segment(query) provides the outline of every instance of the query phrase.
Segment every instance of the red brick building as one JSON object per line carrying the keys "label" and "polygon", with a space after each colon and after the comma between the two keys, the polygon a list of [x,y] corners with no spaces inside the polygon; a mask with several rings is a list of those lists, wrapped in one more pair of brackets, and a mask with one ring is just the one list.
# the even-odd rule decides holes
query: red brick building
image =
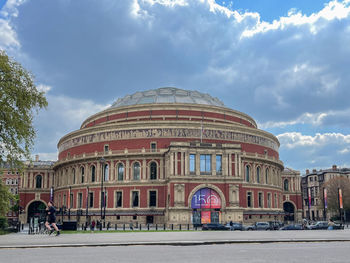
{"label": "red brick building", "polygon": [[[142,223],[196,223],[238,221],[246,222],[284,220],[282,180],[283,163],[279,159],[279,142],[275,136],[258,128],[254,120],[246,114],[227,108],[221,101],[206,94],[173,88],[161,88],[137,93],[119,99],[109,108],[90,117],[83,122],[80,129],[64,136],[58,143],[58,161],[46,170],[32,172],[23,177],[23,195],[21,200],[28,217],[30,202],[43,200],[44,205],[50,198],[50,191],[57,207],[62,209],[64,218],[72,217],[80,221],[101,219],[101,210],[106,222],[121,223],[136,221]],[[289,195],[289,200],[295,198]]]}

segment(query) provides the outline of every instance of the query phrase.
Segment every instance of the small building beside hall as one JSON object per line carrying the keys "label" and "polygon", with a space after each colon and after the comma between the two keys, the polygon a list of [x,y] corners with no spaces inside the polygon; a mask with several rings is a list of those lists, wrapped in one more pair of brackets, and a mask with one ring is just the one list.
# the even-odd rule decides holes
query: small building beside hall
{"label": "small building beside hall", "polygon": [[286,167],[285,168],[282,173],[282,185],[281,185],[283,193],[283,203],[284,217],[284,221],[294,221],[301,222],[303,217],[303,209],[301,189],[301,179],[300,172]]}
{"label": "small building beside hall", "polygon": [[319,170],[314,169],[311,171],[306,169],[306,173],[302,177],[301,181],[303,204],[303,217],[310,220],[324,220],[329,219],[332,215],[328,213],[324,208],[323,199],[323,190],[325,185],[330,179],[338,177],[343,177],[350,178],[350,168],[338,168],[337,165],[333,165],[332,168]]}
{"label": "small building beside hall", "polygon": [[[86,119],[79,129],[62,137],[58,143],[58,162],[33,162],[21,178],[20,200],[24,211],[20,216],[21,222],[27,222],[29,217],[38,215],[52,197],[59,212],[59,220],[76,220],[82,223],[86,221],[99,220],[102,216],[106,222],[116,223],[201,224],[212,222],[222,222],[237,221],[247,223],[266,221],[300,219],[301,203],[300,187],[298,188],[299,173],[288,168],[284,171],[283,163],[279,158],[279,141],[274,135],[259,129],[253,118],[241,112],[228,108],[217,98],[195,91],[172,88],[161,88],[132,94],[118,100],[109,108]],[[289,185],[284,189],[284,183]]]}
{"label": "small building beside hall", "polygon": [[[20,187],[20,176],[21,176],[20,172],[16,169],[12,169],[5,163],[4,163],[0,165],[0,180],[2,180],[2,184],[8,187],[10,193],[14,195],[18,195]],[[16,210],[11,209],[7,214],[6,215],[9,225],[14,225],[18,222],[18,218],[19,212],[16,208]],[[15,205],[15,201],[11,200],[10,205],[11,208]]]}

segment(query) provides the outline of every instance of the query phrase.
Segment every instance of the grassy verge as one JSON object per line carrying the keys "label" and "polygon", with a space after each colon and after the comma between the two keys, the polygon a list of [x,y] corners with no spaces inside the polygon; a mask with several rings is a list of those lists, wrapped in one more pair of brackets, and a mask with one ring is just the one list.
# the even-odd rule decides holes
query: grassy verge
{"label": "grassy verge", "polygon": [[4,235],[12,233],[11,231],[5,230],[0,230],[0,235]]}

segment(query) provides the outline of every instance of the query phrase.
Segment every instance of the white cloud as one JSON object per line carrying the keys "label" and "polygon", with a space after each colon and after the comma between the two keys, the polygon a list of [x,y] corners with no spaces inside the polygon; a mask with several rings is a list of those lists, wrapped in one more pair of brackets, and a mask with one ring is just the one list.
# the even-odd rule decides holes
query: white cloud
{"label": "white cloud", "polygon": [[349,167],[350,165],[349,161],[350,155],[350,134],[332,133],[318,133],[314,135],[307,135],[297,132],[287,132],[289,133],[284,133],[277,136],[281,144],[280,151],[280,155],[286,166],[301,170],[310,169],[322,169],[329,168],[334,164],[343,167]]}
{"label": "white cloud", "polygon": [[331,140],[342,142],[340,134],[349,133],[340,129],[334,130],[337,136],[324,133],[321,128],[349,127],[350,110],[348,106],[350,76],[348,72],[350,65],[348,58],[350,51],[350,1],[328,3],[320,12],[308,16],[292,11],[288,15],[270,23],[262,21],[258,13],[241,12],[218,5],[214,0],[147,0],[119,1],[101,0],[98,5],[87,0],[83,6],[77,1],[51,1],[39,0],[20,5],[21,1],[7,1],[7,10],[2,12],[5,36],[0,39],[0,44],[6,48],[17,48],[20,57],[34,74],[42,90],[46,91],[49,102],[48,111],[42,111],[36,120],[39,134],[36,152],[54,152],[59,138],[69,132],[79,128],[82,121],[89,116],[105,108],[108,101],[137,91],[172,85],[186,89],[193,89],[209,93],[223,100],[228,107],[250,114],[261,123],[260,128],[284,128],[295,131],[297,125],[317,127],[319,134],[285,133],[280,134],[282,161],[294,160],[297,165],[292,168],[304,167],[293,156],[302,156],[303,160],[313,160],[315,165],[320,161],[317,149],[322,147],[341,160],[349,155],[345,149],[350,148],[343,137],[343,144],[332,144]]}
{"label": "white cloud", "polygon": [[0,49],[8,49],[18,47],[20,46],[20,44],[17,38],[17,35],[14,29],[10,25],[8,20],[5,20],[0,18]]}
{"label": "white cloud", "polygon": [[47,93],[51,90],[52,87],[47,85],[42,84],[38,84],[40,85],[37,85],[37,89],[42,92]]}
{"label": "white cloud", "polygon": [[281,134],[277,135],[277,137],[280,141],[281,145],[288,148],[305,147],[303,146],[312,147],[323,147],[329,145],[337,145],[342,147],[348,144],[350,147],[350,134],[346,135],[339,133],[326,133],[322,134],[318,133],[314,136],[308,135],[304,135],[298,132],[288,132]]}
{"label": "white cloud", "polygon": [[325,20],[329,21],[332,20],[339,19],[337,20],[343,19],[349,16],[350,10],[349,1],[347,0],[340,2],[339,3],[337,0],[329,2],[319,13],[314,13],[309,16],[304,15],[300,12],[295,13],[295,9],[289,12],[287,17],[282,17],[278,20],[274,20],[272,23],[264,22],[258,22],[254,28],[245,30],[242,34],[242,38],[249,37],[272,30],[284,30],[288,27],[293,26],[307,26],[312,34],[316,34],[324,27],[327,22]]}

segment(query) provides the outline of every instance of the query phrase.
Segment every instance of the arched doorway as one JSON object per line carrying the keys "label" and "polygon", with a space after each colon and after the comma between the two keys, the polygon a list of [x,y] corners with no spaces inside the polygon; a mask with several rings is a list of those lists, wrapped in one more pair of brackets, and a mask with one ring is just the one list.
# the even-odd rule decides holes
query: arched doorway
{"label": "arched doorway", "polygon": [[29,223],[30,218],[33,217],[38,217],[39,219],[39,221],[44,221],[46,216],[45,209],[46,211],[46,204],[41,201],[35,201],[31,203],[28,208],[28,212],[27,223]]}
{"label": "arched doorway", "polygon": [[287,221],[294,221],[294,213],[295,209],[293,204],[290,202],[286,202],[283,204],[283,208],[285,213],[284,220]]}
{"label": "arched doorway", "polygon": [[198,225],[210,223],[219,223],[221,214],[220,210],[221,208],[221,199],[218,193],[214,190],[210,188],[202,188],[195,192],[192,198],[191,202],[192,214],[192,221],[194,225]]}

